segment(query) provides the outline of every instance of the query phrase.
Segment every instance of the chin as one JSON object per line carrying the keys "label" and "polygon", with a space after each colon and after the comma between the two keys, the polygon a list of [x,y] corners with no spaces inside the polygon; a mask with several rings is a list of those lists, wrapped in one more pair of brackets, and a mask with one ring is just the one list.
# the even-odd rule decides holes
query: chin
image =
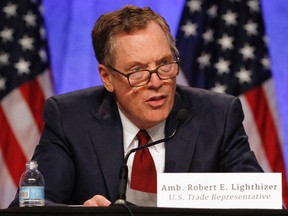
{"label": "chin", "polygon": [[149,116],[147,116],[147,120],[154,124],[154,126],[163,121],[168,117],[168,114],[164,113],[163,111],[159,112],[155,112],[151,111],[149,114]]}

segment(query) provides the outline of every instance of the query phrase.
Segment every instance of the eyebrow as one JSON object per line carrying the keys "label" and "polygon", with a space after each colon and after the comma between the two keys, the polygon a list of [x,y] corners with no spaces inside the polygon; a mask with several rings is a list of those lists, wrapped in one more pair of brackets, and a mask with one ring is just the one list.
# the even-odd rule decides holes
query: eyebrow
{"label": "eyebrow", "polygon": [[[143,69],[146,69],[148,64],[152,62],[145,63],[137,61],[135,61],[133,62],[127,63],[127,68],[128,68],[127,70],[125,69],[127,71],[130,71],[132,67],[137,66],[137,65],[141,67],[143,66]],[[160,65],[160,63],[164,60],[168,60],[173,61],[174,59],[173,54],[168,54],[162,57],[158,60],[155,61],[156,65],[156,66]]]}

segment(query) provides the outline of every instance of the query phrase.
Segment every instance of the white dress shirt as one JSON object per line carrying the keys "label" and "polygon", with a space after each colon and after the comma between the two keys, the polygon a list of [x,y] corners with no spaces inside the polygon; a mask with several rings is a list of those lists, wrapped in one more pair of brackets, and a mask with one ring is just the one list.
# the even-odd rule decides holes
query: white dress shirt
{"label": "white dress shirt", "polygon": [[[132,166],[135,153],[132,153],[127,161],[128,171],[127,199],[127,201],[135,204],[141,206],[157,206],[157,195],[155,194],[147,193],[131,189],[130,186]],[[123,130],[123,135],[124,151],[125,155],[131,149],[138,147],[138,140],[136,136],[140,129],[136,126],[122,113],[119,108],[120,117],[122,122]],[[164,143],[160,143],[156,145],[149,147],[150,154],[153,158],[155,166],[157,173],[161,173],[164,172],[165,162],[165,147]],[[164,138],[165,120],[154,127],[146,130],[149,135],[151,139],[149,142],[153,142],[158,140]]]}

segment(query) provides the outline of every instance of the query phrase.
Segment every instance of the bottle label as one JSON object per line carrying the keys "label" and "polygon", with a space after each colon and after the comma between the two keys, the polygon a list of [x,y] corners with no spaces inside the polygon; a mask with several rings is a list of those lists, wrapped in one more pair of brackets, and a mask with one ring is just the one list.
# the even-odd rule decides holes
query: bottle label
{"label": "bottle label", "polygon": [[20,187],[19,194],[20,199],[44,199],[44,186],[23,186],[25,187]]}

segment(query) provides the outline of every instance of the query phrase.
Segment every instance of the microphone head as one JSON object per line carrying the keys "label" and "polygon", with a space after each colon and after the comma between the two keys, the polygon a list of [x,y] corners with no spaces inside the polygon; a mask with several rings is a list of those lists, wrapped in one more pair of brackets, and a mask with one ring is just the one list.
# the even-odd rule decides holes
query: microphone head
{"label": "microphone head", "polygon": [[188,113],[187,109],[182,108],[177,114],[176,119],[177,122],[181,122],[183,120],[187,117]]}

